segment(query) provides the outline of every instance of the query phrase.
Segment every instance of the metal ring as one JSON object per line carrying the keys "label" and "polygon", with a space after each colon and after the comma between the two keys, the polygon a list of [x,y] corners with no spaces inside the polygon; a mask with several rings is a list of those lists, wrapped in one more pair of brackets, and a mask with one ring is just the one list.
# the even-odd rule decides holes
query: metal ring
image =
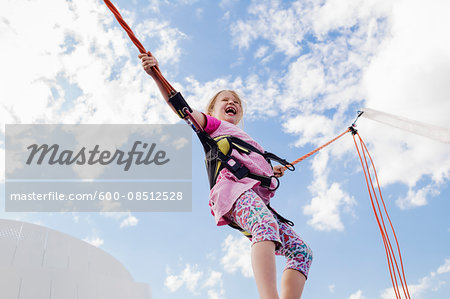
{"label": "metal ring", "polygon": [[277,183],[276,187],[273,189],[270,188],[270,185],[268,189],[269,191],[273,191],[277,190],[280,185],[280,181],[279,180],[276,176],[273,175],[271,176],[270,177],[272,183],[272,178],[275,178],[277,182]]}
{"label": "metal ring", "polygon": [[285,165],[286,169],[291,170],[289,171],[294,171],[295,169],[294,165],[290,163],[289,163]]}

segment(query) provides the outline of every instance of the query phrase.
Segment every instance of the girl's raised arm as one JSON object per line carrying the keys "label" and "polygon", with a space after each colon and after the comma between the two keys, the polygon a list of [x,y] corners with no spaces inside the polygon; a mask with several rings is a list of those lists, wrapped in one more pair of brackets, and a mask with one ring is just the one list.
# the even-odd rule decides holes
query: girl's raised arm
{"label": "girl's raised arm", "polygon": [[[154,66],[158,66],[158,63],[155,57],[151,56],[147,54],[142,53],[137,56],[141,59],[141,61],[142,65],[145,71],[153,78],[157,85],[164,99],[174,112],[177,113],[173,106],[170,104],[169,100],[169,96],[163,86],[161,82],[155,75],[152,68]],[[193,110],[192,115],[193,115],[195,119],[203,129],[206,125],[206,117],[200,112],[196,110],[192,109]]]}

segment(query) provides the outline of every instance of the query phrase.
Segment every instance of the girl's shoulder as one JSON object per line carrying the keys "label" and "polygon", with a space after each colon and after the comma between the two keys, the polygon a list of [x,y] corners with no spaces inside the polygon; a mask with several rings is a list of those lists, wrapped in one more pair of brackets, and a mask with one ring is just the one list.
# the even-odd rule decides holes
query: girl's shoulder
{"label": "girl's shoulder", "polygon": [[221,124],[221,121],[214,117],[203,113],[206,118],[206,124],[204,129],[206,133],[211,135],[212,133],[218,129]]}

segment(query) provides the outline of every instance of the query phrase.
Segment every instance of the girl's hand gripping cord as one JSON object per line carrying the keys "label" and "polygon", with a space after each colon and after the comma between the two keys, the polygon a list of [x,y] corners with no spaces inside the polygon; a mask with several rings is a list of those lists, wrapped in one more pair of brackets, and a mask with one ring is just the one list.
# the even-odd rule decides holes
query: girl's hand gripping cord
{"label": "girl's hand gripping cord", "polygon": [[284,166],[280,165],[275,165],[273,168],[274,176],[278,178],[283,176],[284,174],[285,169]]}
{"label": "girl's hand gripping cord", "polygon": [[156,78],[155,74],[153,70],[153,67],[158,67],[158,63],[155,57],[145,54],[142,53],[138,55],[139,59],[141,59],[141,62],[144,69],[147,73],[148,74],[154,79]]}
{"label": "girl's hand gripping cord", "polygon": [[161,82],[155,72],[155,69],[158,68],[158,62],[155,57],[145,53],[142,53],[137,56],[141,59],[142,68],[154,79],[162,95],[167,103],[178,116],[186,121],[197,132],[203,131],[204,126],[206,125],[206,121],[205,116],[201,113],[195,110],[191,109],[183,97],[179,92],[174,92],[169,95]]}

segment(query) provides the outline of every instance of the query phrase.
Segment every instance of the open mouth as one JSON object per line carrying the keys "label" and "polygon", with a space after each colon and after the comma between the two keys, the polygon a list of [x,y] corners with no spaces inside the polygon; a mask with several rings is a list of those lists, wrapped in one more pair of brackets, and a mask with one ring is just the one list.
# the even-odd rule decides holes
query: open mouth
{"label": "open mouth", "polygon": [[236,115],[236,110],[235,108],[230,106],[231,107],[227,107],[225,111],[227,113],[225,114],[232,115]]}

